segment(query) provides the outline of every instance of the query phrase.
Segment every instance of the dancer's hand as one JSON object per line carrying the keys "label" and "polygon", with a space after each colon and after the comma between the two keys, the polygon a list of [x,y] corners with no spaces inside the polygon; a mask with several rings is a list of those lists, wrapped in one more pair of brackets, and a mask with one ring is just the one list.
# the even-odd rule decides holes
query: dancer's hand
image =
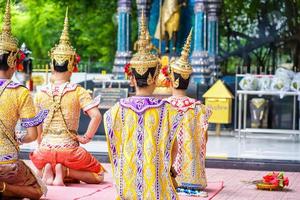
{"label": "dancer's hand", "polygon": [[77,137],[78,142],[80,142],[82,144],[86,144],[91,141],[92,138],[90,138],[84,135],[85,136],[80,136],[79,134]]}
{"label": "dancer's hand", "polygon": [[27,135],[27,131],[15,131],[16,139],[19,145],[22,145],[24,141],[25,136]]}

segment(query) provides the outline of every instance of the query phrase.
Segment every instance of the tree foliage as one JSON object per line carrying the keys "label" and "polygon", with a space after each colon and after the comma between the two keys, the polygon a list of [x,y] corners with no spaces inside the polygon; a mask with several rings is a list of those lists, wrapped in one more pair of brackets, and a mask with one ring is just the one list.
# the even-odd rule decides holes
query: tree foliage
{"label": "tree foliage", "polygon": [[[220,24],[221,44],[221,59],[225,64],[225,68],[234,64],[242,64],[250,67],[251,65],[265,67],[273,66],[274,67],[284,62],[293,61],[294,66],[300,69],[299,55],[300,53],[300,0],[284,0],[280,1],[276,0],[246,0],[242,1],[238,0],[224,0]],[[232,59],[236,57],[241,59]]]}
{"label": "tree foliage", "polygon": [[[117,1],[107,0],[17,0],[12,2],[12,25],[13,33],[19,40],[20,45],[24,42],[32,51],[35,58],[45,62],[49,61],[48,52],[58,42],[63,26],[66,7],[68,6],[69,10],[70,36],[72,44],[82,58],[82,60],[89,60],[93,62],[100,62],[102,65],[111,67],[113,62],[116,46],[117,25],[113,20],[116,15],[117,9]],[[0,4],[1,20],[3,15],[6,0],[0,0]]]}

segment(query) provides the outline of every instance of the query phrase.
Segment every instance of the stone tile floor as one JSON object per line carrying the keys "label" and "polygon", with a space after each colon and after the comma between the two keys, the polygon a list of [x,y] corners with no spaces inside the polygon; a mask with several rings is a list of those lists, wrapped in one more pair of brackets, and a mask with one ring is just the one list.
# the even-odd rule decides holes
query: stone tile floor
{"label": "stone tile floor", "polygon": [[[223,181],[224,183],[224,187],[212,200],[300,200],[300,172],[286,172],[284,176],[288,176],[290,182],[289,186],[282,191],[273,191],[257,190],[255,185],[251,183],[252,181],[259,180],[266,174],[269,172],[267,171],[255,171],[245,170],[227,169],[223,169],[207,168],[206,172],[208,181],[212,182]],[[104,164],[108,172],[107,176],[110,178],[111,176],[111,172],[110,165]],[[201,198],[198,199],[201,200]]]}
{"label": "stone tile floor", "polygon": [[[300,142],[295,140],[290,135],[252,135],[250,134],[245,138],[240,139],[229,134],[227,134],[220,137],[210,135],[207,146],[207,158],[244,158],[265,159],[288,160],[295,160],[300,161]],[[224,188],[213,200],[262,200],[300,200],[300,173],[292,172],[287,172],[286,174],[290,180],[290,184],[285,191],[262,191],[256,189],[255,185],[251,184],[252,181],[261,179],[267,172],[265,171],[254,171],[230,169],[220,169],[208,168],[207,173],[208,181],[224,181]],[[84,146],[89,152],[107,152],[107,145],[105,141],[92,141],[92,142]],[[25,144],[21,149],[32,150],[37,147],[36,143]]]}
{"label": "stone tile floor", "polygon": [[218,169],[208,168],[207,173],[208,181],[224,181],[224,187],[222,191],[212,199],[217,200],[277,200],[300,200],[300,173],[292,172],[288,172],[284,174],[289,177],[290,184],[285,190],[281,191],[269,191],[257,190],[254,184],[251,183],[252,181],[261,179],[267,172],[261,171],[235,170],[233,169]]}
{"label": "stone tile floor", "polygon": [[[245,170],[227,169],[223,169],[207,168],[207,177],[209,182],[224,181],[224,188],[212,200],[300,200],[300,172],[286,172],[284,176],[288,176],[290,182],[289,186],[282,191],[269,191],[257,190],[255,186],[252,182],[253,181],[261,179],[268,171],[255,171]],[[106,178],[111,180],[112,175],[111,171],[110,164],[104,163],[104,165],[108,172],[108,174],[106,174]],[[31,166],[33,164],[29,161],[25,161]]]}

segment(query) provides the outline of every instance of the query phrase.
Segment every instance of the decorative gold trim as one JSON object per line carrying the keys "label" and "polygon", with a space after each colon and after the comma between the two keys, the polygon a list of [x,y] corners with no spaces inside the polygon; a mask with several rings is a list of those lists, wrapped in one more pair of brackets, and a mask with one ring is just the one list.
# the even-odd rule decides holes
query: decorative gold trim
{"label": "decorative gold trim", "polygon": [[17,54],[18,53],[11,51],[8,56],[7,61],[8,66],[11,68],[15,67],[16,65],[16,60]]}
{"label": "decorative gold trim", "polygon": [[70,42],[69,35],[69,30],[68,13],[68,9],[67,7],[66,11],[64,23],[64,27],[60,38],[59,44],[54,46],[51,50],[50,52],[51,62],[51,67],[53,71],[53,61],[55,60],[58,64],[62,64],[67,61],[68,61],[68,71],[73,72],[74,66],[74,62],[76,58],[76,52],[74,48],[72,46]]}
{"label": "decorative gold trim", "polygon": [[149,85],[153,84],[154,80],[150,72],[147,79],[147,84]]}
{"label": "decorative gold trim", "polygon": [[182,78],[186,80],[189,78],[193,71],[188,59],[191,45],[192,33],[192,29],[189,34],[185,44],[181,53],[181,57],[180,58],[176,60],[171,62],[170,67],[171,72],[174,72],[180,74]]}
{"label": "decorative gold trim", "polygon": [[12,164],[16,162],[18,160],[14,159],[12,160],[4,161],[0,161],[0,164]]}
{"label": "decorative gold trim", "polygon": [[138,74],[142,76],[147,72],[149,68],[156,68],[155,75],[150,78],[154,79],[156,78],[159,71],[159,70],[156,69],[160,67],[160,61],[157,56],[151,53],[151,50],[155,48],[151,42],[150,34],[149,34],[145,15],[143,10],[140,23],[140,27],[139,38],[137,42],[136,42],[138,50],[137,51],[133,56],[130,62],[130,67],[134,69]]}
{"label": "decorative gold trim", "polygon": [[173,84],[174,88],[178,88],[179,86],[179,78],[177,78],[176,81],[173,82]]}
{"label": "decorative gold trim", "polygon": [[144,67],[136,67],[138,68],[134,68],[138,74],[142,76],[147,72],[148,68]]}
{"label": "decorative gold trim", "polygon": [[10,0],[7,0],[5,11],[5,13],[3,19],[2,31],[0,35],[0,55],[2,55],[10,52],[7,63],[10,68],[16,67],[16,56],[19,49],[18,48],[18,40],[12,35],[11,30],[11,23],[10,4]]}
{"label": "decorative gold trim", "polygon": [[186,80],[190,77],[190,74],[184,73],[183,74],[182,72],[181,77]]}

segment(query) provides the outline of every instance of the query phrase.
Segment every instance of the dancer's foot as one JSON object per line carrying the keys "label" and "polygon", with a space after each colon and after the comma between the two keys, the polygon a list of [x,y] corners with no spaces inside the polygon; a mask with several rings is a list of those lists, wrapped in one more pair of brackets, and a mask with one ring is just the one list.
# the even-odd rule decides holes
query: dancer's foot
{"label": "dancer's foot", "polygon": [[64,178],[63,166],[61,164],[57,164],[55,167],[55,178],[53,182],[53,185],[58,186],[65,186],[64,181],[63,182]]}
{"label": "dancer's foot", "polygon": [[52,185],[54,177],[54,176],[51,165],[49,163],[45,165],[42,177],[42,181],[47,185]]}

